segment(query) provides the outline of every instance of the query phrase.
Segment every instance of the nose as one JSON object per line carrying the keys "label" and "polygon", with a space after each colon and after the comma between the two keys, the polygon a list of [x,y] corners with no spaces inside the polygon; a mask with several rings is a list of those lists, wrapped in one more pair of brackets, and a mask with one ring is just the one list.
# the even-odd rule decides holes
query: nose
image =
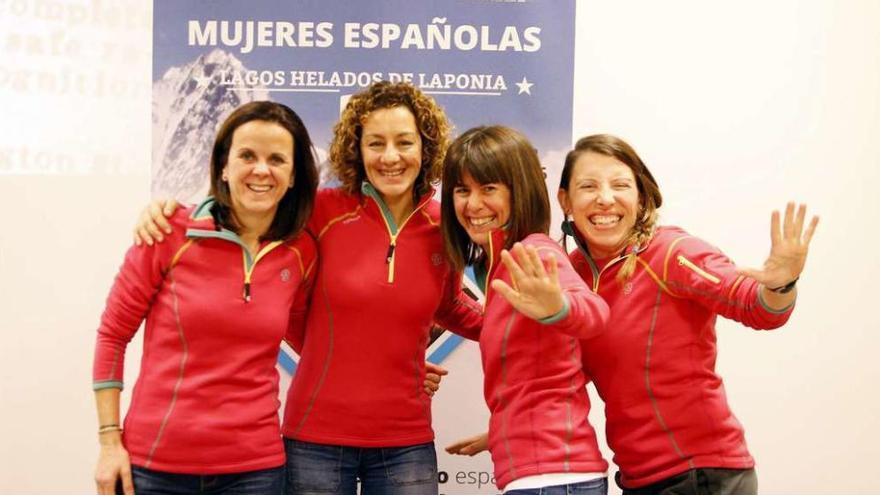
{"label": "nose", "polygon": [[483,203],[482,198],[480,194],[475,192],[471,192],[468,196],[466,205],[469,212],[478,211],[482,207]]}
{"label": "nose", "polygon": [[394,145],[390,145],[386,147],[381,156],[383,163],[387,163],[392,164],[397,162],[400,155],[398,151]]}
{"label": "nose", "polygon": [[264,175],[269,174],[269,166],[265,160],[258,160],[253,170],[253,174]]}
{"label": "nose", "polygon": [[613,192],[611,188],[606,186],[602,186],[599,190],[597,194],[597,202],[602,205],[610,205],[614,203],[614,196]]}

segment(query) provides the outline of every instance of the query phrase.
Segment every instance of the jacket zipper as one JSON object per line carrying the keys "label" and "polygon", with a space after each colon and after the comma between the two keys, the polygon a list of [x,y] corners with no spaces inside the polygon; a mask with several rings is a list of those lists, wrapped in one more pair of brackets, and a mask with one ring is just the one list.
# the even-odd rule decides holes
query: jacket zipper
{"label": "jacket zipper", "polygon": [[257,255],[251,263],[250,260],[250,254],[246,247],[242,246],[244,262],[245,277],[242,296],[245,303],[249,303],[251,300],[251,277],[257,262],[269,252],[282,243],[282,241],[273,241],[268,244],[258,251]]}
{"label": "jacket zipper", "polygon": [[491,232],[488,237],[488,242],[489,246],[488,253],[488,262],[484,286],[482,288],[484,297],[483,300],[483,309],[487,308],[489,297],[489,287],[491,279],[492,271],[495,260],[494,253],[494,241]]}
{"label": "jacket zipper", "polygon": [[[598,271],[598,275],[594,275],[594,279],[593,289],[594,293],[598,294],[600,282],[601,275],[611,266],[625,259],[627,255],[622,255],[624,256],[619,256],[605,264],[605,265],[602,269]],[[596,273],[595,264],[591,257],[587,257],[593,270],[594,274]]]}
{"label": "jacket zipper", "polygon": [[692,271],[706,279],[715,284],[719,284],[721,281],[719,278],[707,272],[692,262],[682,255],[677,255],[678,264],[681,266],[685,266],[691,269]]}
{"label": "jacket zipper", "polygon": [[396,250],[396,243],[401,231],[408,222],[419,210],[424,205],[418,205],[404,220],[397,229],[397,233],[393,233],[390,225],[383,209],[377,198],[371,195],[367,195],[376,203],[379,208],[381,217],[386,226],[390,239],[389,246],[386,252],[385,263],[388,264],[388,273],[387,282],[390,284],[394,282]]}

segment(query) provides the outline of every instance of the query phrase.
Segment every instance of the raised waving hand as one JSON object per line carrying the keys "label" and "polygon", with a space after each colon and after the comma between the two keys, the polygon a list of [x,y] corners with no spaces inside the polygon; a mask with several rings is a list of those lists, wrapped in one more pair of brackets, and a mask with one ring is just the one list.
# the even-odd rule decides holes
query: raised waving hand
{"label": "raised waving hand", "polygon": [[739,273],[753,278],[771,290],[786,286],[796,280],[803,271],[808,253],[809,246],[819,221],[818,216],[813,216],[809,224],[805,227],[807,205],[803,204],[796,207],[794,202],[788,202],[784,216],[780,226],[780,214],[777,210],[772,212],[770,226],[771,246],[770,252],[761,269],[749,268],[738,268]]}
{"label": "raised waving hand", "polygon": [[551,255],[547,261],[547,268],[534,247],[525,248],[521,243],[515,243],[510,253],[504,249],[501,253],[502,261],[510,273],[512,286],[500,279],[492,280],[491,287],[507,300],[517,311],[533,319],[538,320],[550,317],[562,311],[565,306],[565,297],[559,282],[557,259]]}

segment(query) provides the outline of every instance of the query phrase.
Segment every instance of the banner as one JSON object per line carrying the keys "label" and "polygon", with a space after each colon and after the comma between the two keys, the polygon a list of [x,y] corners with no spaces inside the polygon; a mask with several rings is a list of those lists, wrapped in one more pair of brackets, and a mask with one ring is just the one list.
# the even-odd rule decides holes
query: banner
{"label": "banner", "polygon": [[[571,146],[575,0],[392,0],[352,2],[323,0],[255,0],[244,2],[229,0],[155,0],[153,50],[152,195],[195,203],[207,194],[210,151],[218,124],[237,106],[253,100],[274,100],[292,107],[303,119],[317,148],[323,187],[335,184],[325,160],[334,124],[350,96],[378,80],[409,81],[434,97],[445,109],[458,134],[476,125],[504,124],[522,131],[539,151],[551,193],[555,192],[565,153]],[[493,493],[491,462],[486,455],[468,461],[470,470],[447,470],[445,465],[461,465],[462,460],[448,458],[439,453],[441,493]],[[445,422],[453,422],[462,437],[486,430],[485,414],[470,423],[455,412],[440,410],[435,400],[434,420],[438,435]],[[428,359],[441,364],[474,343],[462,344],[461,338],[445,333],[428,347]],[[296,356],[286,348],[278,359],[286,377],[295,372]],[[467,371],[476,385],[482,384],[478,366]],[[483,294],[470,282],[467,288],[479,299]],[[444,402],[461,403],[446,395]]]}

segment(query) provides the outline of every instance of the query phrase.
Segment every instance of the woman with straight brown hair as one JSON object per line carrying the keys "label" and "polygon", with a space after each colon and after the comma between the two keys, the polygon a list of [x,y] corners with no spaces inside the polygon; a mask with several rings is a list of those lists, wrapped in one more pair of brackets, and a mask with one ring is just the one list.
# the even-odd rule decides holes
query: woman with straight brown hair
{"label": "woman with straight brown hair", "polygon": [[480,346],[484,375],[484,394],[491,413],[488,442],[493,461],[497,488],[511,494],[565,494],[602,495],[607,493],[607,463],[600,454],[594,432],[587,419],[590,407],[581,366],[581,339],[592,339],[601,334],[608,316],[608,306],[586,286],[569,263],[565,252],[547,235],[550,221],[550,208],[544,178],[535,149],[523,135],[508,127],[490,126],[471,129],[454,141],[447,152],[442,185],[442,226],[450,259],[458,270],[472,264],[486,296]]}
{"label": "woman with straight brown hair", "polygon": [[[207,486],[216,494],[278,495],[283,482],[285,455],[278,418],[278,376],[275,366],[279,346],[291,320],[304,315],[317,257],[315,240],[303,230],[310,215],[318,180],[310,137],[298,115],[282,104],[263,101],[240,105],[222,124],[215,140],[210,165],[211,195],[198,205],[179,210],[168,220],[175,230],[162,245],[131,247],[112,287],[97,334],[93,373],[101,446],[95,477],[99,495],[110,495],[121,491],[127,495],[198,494]],[[120,422],[120,396],[126,347],[145,321],[142,363],[124,424]]]}

